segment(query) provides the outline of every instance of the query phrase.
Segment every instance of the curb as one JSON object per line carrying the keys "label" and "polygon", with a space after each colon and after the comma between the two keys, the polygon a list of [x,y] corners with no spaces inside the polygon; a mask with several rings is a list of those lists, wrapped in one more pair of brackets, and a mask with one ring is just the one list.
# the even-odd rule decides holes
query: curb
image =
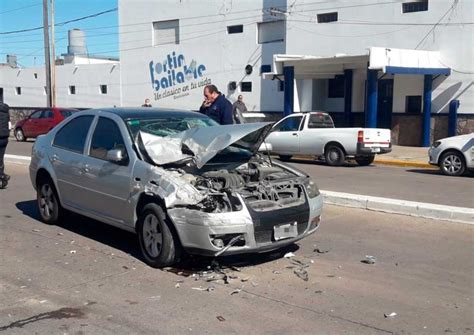
{"label": "curb", "polygon": [[422,162],[418,162],[399,160],[393,159],[389,160],[383,159],[378,160],[377,157],[374,161],[374,164],[386,165],[390,166],[405,167],[425,168],[432,169],[436,169],[438,168],[428,163]]}
{"label": "curb", "polygon": [[406,215],[416,217],[441,220],[460,223],[474,224],[474,209],[469,208],[449,206],[418,202],[395,199],[345,193],[320,190],[324,198],[324,203],[327,204],[364,209],[381,212]]}
{"label": "curb", "polygon": [[[325,204],[357,208],[380,212],[405,215],[461,223],[474,224],[474,209],[417,202],[389,198],[375,197],[371,196],[321,190]],[[26,156],[11,155],[7,154],[5,157],[5,162],[14,164],[29,165],[31,158]]]}
{"label": "curb", "polygon": [[5,162],[8,163],[24,165],[29,165],[31,160],[31,157],[26,156],[22,156],[16,155],[6,154],[4,157]]}

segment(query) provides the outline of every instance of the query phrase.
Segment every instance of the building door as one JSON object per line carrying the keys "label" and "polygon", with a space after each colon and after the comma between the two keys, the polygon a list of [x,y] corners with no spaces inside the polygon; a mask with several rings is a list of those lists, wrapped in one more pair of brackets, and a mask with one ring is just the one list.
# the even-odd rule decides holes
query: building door
{"label": "building door", "polygon": [[392,116],[393,98],[393,79],[383,79],[378,81],[378,90],[377,113],[377,127],[382,128],[391,129]]}

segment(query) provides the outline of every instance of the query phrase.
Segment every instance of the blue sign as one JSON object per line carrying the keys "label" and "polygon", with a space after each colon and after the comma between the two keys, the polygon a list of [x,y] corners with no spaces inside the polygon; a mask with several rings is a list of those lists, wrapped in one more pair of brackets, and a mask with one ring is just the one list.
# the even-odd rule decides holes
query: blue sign
{"label": "blue sign", "polygon": [[206,71],[206,66],[202,64],[198,65],[196,61],[192,60],[189,65],[186,62],[183,54],[176,55],[176,51],[167,55],[164,61],[155,63],[154,61],[150,61],[149,65],[150,77],[152,85],[155,91],[164,90],[162,89],[172,88],[177,85],[183,84],[189,81],[198,79],[204,76],[204,72]]}

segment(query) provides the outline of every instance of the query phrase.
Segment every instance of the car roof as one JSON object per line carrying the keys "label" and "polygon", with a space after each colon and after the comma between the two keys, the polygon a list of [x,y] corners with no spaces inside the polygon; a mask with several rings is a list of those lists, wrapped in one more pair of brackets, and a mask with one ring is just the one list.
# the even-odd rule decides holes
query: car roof
{"label": "car roof", "polygon": [[125,120],[132,119],[138,119],[160,117],[193,117],[200,116],[205,117],[205,115],[200,113],[187,110],[161,108],[145,107],[136,107],[132,108],[104,108],[87,110],[90,112],[99,111],[107,112],[115,114]]}

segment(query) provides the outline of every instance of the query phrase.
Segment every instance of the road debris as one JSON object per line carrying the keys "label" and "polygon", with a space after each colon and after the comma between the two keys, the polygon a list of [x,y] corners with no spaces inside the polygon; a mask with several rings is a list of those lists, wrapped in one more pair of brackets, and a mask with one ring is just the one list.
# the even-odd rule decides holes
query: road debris
{"label": "road debris", "polygon": [[281,274],[281,272],[276,270],[273,270],[272,273],[275,274]]}
{"label": "road debris", "polygon": [[298,269],[293,271],[296,276],[305,281],[308,281],[309,279],[308,272],[306,270],[302,269]]}
{"label": "road debris", "polygon": [[293,252],[289,252],[285,254],[284,257],[284,258],[288,258],[295,257],[295,254]]}
{"label": "road debris", "polygon": [[229,293],[229,295],[233,296],[232,295],[240,293],[242,291],[243,287],[241,288],[235,289]]}
{"label": "road debris", "polygon": [[180,288],[180,283],[176,283],[175,288]]}
{"label": "road debris", "polygon": [[204,291],[211,292],[215,290],[215,287],[214,286],[210,286],[206,288],[200,287],[192,287],[193,290]]}
{"label": "road debris", "polygon": [[57,235],[59,236],[63,236],[64,234],[62,232],[58,232]]}
{"label": "road debris", "polygon": [[366,255],[364,260],[361,260],[362,263],[367,264],[375,264],[376,260],[376,256]]}
{"label": "road debris", "polygon": [[70,250],[70,254],[75,254],[78,252],[75,250]]}
{"label": "road debris", "polygon": [[384,316],[386,318],[393,318],[398,315],[396,314],[398,313],[393,312],[391,313],[385,313]]}
{"label": "road debris", "polygon": [[33,232],[41,232],[41,230],[39,229],[32,229]]}
{"label": "road debris", "polygon": [[324,254],[329,252],[331,250],[327,249],[329,250],[323,250],[319,248],[316,248],[312,251],[317,253],[320,254]]}
{"label": "road debris", "polygon": [[221,322],[226,321],[226,319],[222,316],[217,316],[216,318]]}

